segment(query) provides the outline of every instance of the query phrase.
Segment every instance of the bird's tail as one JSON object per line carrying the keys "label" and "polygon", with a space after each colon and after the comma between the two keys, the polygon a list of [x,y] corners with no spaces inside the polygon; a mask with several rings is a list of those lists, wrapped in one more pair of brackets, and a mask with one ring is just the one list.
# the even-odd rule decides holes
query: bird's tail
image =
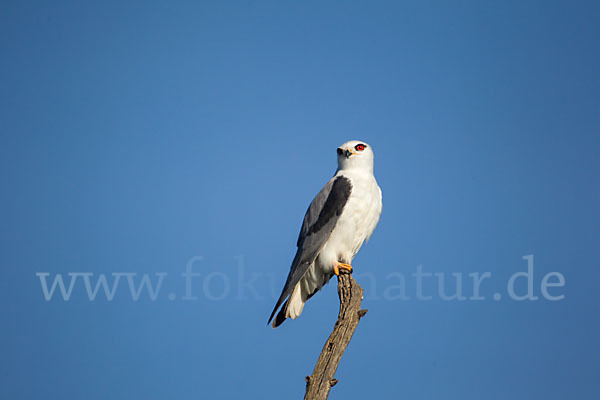
{"label": "bird's tail", "polygon": [[288,299],[283,305],[272,324],[273,328],[275,328],[282,324],[287,318],[295,319],[302,313],[305,303],[329,281],[333,275],[333,273],[324,272],[313,265],[308,270],[304,276],[297,283]]}
{"label": "bird's tail", "polygon": [[287,318],[295,319],[301,314],[305,303],[310,296],[305,293],[303,289],[306,285],[302,285],[302,281],[297,284],[288,300],[284,303],[281,309],[272,323],[272,327],[275,328],[282,324]]}

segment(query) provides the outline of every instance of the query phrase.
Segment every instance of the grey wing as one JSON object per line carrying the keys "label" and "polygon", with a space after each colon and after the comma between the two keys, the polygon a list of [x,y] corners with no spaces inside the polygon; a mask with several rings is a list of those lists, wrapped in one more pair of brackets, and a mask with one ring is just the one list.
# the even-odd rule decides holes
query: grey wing
{"label": "grey wing", "polygon": [[298,249],[293,261],[283,290],[269,319],[269,324],[277,310],[283,302],[291,293],[298,282],[304,275],[310,266],[314,262],[320,251],[327,241],[337,222],[350,196],[352,189],[351,181],[343,176],[338,176],[328,182],[312,201],[305,215],[297,243]]}

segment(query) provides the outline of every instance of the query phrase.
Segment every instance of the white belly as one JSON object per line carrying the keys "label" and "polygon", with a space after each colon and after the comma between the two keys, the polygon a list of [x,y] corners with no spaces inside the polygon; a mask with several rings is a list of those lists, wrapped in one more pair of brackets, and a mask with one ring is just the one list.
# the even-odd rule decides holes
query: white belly
{"label": "white belly", "polygon": [[369,238],[376,226],[382,209],[381,192],[372,174],[367,176],[357,175],[359,176],[350,176],[353,186],[351,195],[329,239],[321,251],[316,261],[317,266],[327,272],[332,272],[336,262],[342,262],[350,264],[364,242]]}

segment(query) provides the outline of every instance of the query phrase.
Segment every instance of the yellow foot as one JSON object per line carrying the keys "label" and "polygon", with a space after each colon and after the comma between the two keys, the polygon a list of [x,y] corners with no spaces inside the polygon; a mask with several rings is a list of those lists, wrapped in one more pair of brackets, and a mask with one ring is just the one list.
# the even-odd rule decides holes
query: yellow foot
{"label": "yellow foot", "polygon": [[352,266],[348,264],[338,262],[334,267],[334,271],[335,275],[339,276],[340,275],[340,271],[341,269],[346,271],[350,274],[353,270]]}

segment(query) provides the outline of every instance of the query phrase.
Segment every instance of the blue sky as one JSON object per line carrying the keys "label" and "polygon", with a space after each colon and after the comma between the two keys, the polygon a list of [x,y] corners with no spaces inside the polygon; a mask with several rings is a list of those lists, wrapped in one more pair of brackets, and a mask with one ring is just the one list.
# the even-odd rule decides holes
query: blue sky
{"label": "blue sky", "polygon": [[[369,309],[340,365],[331,398],[490,399],[595,398],[600,390],[598,270],[600,139],[600,7],[593,1],[317,2],[153,2],[3,2],[0,17],[0,74],[2,261],[0,332],[0,397],[8,399],[161,399],[298,398],[335,319],[338,302],[333,284],[309,301],[301,317],[273,331],[265,323],[289,268],[302,218],[311,199],[336,170],[336,146],[352,138],[367,141],[376,153],[375,173],[384,194],[384,212],[376,232],[353,262],[357,278],[366,289],[364,307]],[[101,292],[90,302],[80,275],[67,302],[57,292],[46,302],[38,273],[46,273],[49,285],[57,274],[88,273],[93,286],[101,274],[124,273],[111,302]],[[424,272],[444,274],[448,294],[453,292],[454,274],[462,274],[464,295],[472,296],[471,273],[491,273],[480,287],[485,300],[444,301],[438,294],[436,276],[422,286],[432,300],[418,300],[413,275],[419,265]],[[534,255],[533,290],[538,300],[515,301],[506,292],[512,274],[527,271],[526,255]],[[127,284],[147,274],[154,285],[159,273],[164,279],[154,301],[144,289],[134,302]],[[550,272],[560,272],[566,284],[548,290],[563,300],[550,301],[541,294],[541,281]],[[193,263],[192,300],[184,300],[186,264],[197,255],[204,258]],[[405,277],[406,301],[397,297],[398,273]],[[516,293],[526,293],[525,278],[517,278]]]}

